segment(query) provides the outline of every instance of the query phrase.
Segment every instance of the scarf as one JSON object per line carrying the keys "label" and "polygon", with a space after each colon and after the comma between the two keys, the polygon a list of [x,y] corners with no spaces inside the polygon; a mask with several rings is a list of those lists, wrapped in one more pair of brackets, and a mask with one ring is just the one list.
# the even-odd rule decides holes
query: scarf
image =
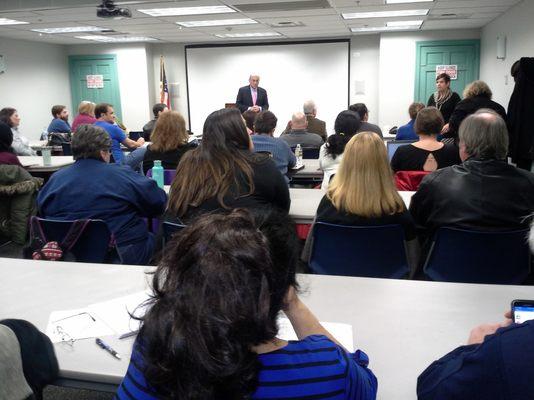
{"label": "scarf", "polygon": [[442,94],[438,91],[437,90],[434,94],[434,98],[436,106],[436,108],[441,109],[444,103],[448,101],[451,97],[453,92],[449,89]]}

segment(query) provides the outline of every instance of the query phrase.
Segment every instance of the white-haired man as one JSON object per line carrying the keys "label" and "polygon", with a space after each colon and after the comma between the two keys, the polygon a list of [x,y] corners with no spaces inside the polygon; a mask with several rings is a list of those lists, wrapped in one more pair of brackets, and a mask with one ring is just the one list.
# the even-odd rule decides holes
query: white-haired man
{"label": "white-haired man", "polygon": [[249,110],[257,113],[259,112],[268,110],[269,106],[268,100],[267,91],[259,86],[260,79],[259,75],[251,74],[249,77],[249,85],[240,88],[237,95],[236,104],[240,111],[242,113]]}

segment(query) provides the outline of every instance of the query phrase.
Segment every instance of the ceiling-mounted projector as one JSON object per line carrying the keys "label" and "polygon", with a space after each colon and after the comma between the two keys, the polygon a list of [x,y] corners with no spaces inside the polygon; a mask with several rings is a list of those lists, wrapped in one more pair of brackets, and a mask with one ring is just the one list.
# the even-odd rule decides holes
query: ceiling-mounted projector
{"label": "ceiling-mounted projector", "polygon": [[104,18],[112,18],[116,19],[127,18],[133,17],[130,10],[126,8],[120,8],[115,5],[113,0],[102,0],[102,2],[97,8],[97,17]]}

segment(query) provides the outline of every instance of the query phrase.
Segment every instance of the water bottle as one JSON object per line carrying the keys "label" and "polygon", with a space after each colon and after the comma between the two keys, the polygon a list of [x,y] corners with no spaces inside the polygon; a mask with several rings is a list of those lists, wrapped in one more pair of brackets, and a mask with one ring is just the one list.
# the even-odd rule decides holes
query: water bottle
{"label": "water bottle", "polygon": [[161,164],[161,160],[154,160],[154,165],[152,169],[152,179],[155,180],[158,186],[163,189],[164,187],[164,170]]}
{"label": "water bottle", "polygon": [[303,162],[303,155],[302,148],[300,144],[297,144],[296,149],[295,147],[296,164],[300,166]]}

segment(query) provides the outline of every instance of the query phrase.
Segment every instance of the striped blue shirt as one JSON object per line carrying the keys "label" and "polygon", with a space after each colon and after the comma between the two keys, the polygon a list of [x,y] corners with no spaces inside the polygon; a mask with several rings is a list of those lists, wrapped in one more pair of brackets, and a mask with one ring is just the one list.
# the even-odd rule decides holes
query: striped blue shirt
{"label": "striped blue shirt", "polygon": [[281,139],[272,137],[272,136],[264,134],[256,134],[251,136],[251,139],[254,145],[254,152],[267,152],[271,153],[273,161],[275,162],[277,168],[284,176],[287,183],[289,180],[286,175],[289,167],[290,168],[294,167],[296,163],[296,158],[293,152],[287,143]]}
{"label": "striped blue shirt", "polygon": [[[259,376],[259,384],[252,398],[257,400],[284,399],[288,400],[292,399],[369,400],[376,399],[377,387],[377,379],[368,367],[369,360],[366,354],[359,350],[352,354],[348,353],[324,336],[318,335],[312,335],[300,341],[289,341],[287,346],[272,352],[258,355],[259,360],[262,365]],[[155,400],[159,399],[158,395],[151,390],[142,373],[143,367],[142,357],[135,346],[127,373],[116,394],[115,399],[120,400]]]}

